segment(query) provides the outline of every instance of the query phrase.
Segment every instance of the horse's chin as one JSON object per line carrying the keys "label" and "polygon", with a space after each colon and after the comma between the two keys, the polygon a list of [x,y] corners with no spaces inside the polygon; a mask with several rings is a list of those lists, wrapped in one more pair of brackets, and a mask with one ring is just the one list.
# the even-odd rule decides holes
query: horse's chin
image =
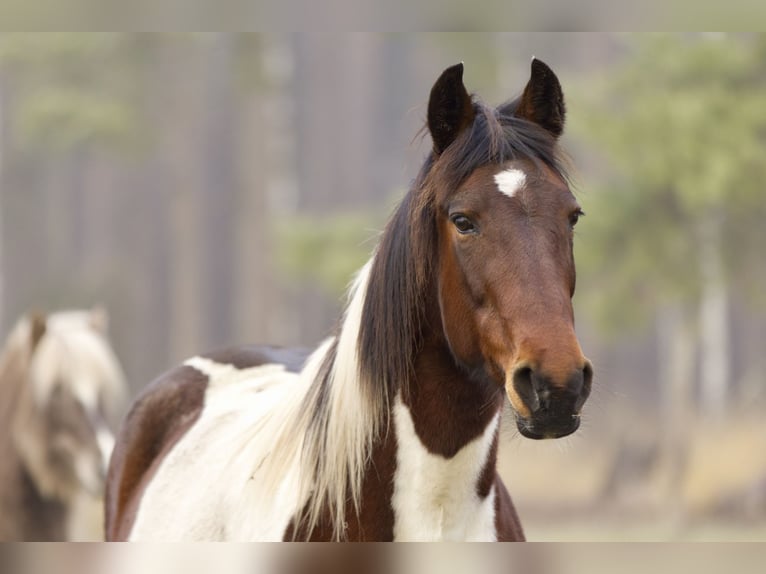
{"label": "horse's chin", "polygon": [[547,419],[541,420],[535,420],[534,416],[533,418],[516,417],[517,427],[519,431],[524,437],[537,440],[562,438],[575,432],[580,427],[580,418],[578,414],[556,420]]}

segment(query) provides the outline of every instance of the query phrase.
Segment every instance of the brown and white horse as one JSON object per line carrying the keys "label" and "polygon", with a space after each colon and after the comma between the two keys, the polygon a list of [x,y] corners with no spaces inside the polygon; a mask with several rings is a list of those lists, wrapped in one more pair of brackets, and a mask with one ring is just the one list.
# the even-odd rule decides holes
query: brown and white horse
{"label": "brown and white horse", "polygon": [[106,471],[114,440],[108,421],[115,422],[124,403],[125,389],[122,371],[106,338],[106,315],[101,309],[89,311],[70,311],[55,313],[48,316],[30,315],[19,320],[8,337],[0,359],[0,540],[32,541],[61,540],[104,540],[101,512]]}
{"label": "brown and white horse", "polygon": [[582,213],[563,174],[557,140],[563,129],[565,109],[559,80],[543,62],[533,59],[530,79],[521,97],[494,110],[468,94],[462,82],[463,64],[446,69],[431,90],[427,123],[434,145],[415,183],[393,215],[371,260],[356,277],[339,330],[307,358],[283,349],[246,347],[195,357],[153,382],[135,402],[120,434],[110,468],[107,495],[107,538],[113,540],[523,540],[523,531],[506,488],[496,472],[499,423],[506,393],[521,433],[528,438],[554,438],[574,433],[591,386],[592,370],[575,337],[571,299],[575,286],[573,227]]}

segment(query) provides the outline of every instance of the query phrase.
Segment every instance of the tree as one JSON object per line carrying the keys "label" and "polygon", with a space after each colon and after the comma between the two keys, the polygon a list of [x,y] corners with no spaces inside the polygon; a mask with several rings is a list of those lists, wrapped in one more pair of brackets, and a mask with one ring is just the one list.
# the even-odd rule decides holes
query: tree
{"label": "tree", "polygon": [[702,403],[704,412],[713,415],[725,402],[725,386],[730,378],[727,363],[727,290],[730,277],[751,262],[742,244],[753,240],[738,233],[743,214],[761,212],[763,195],[766,110],[763,105],[764,65],[750,36],[653,36],[637,46],[631,59],[602,85],[590,85],[588,125],[578,125],[579,132],[595,143],[615,168],[600,188],[587,198],[596,219],[589,222],[589,240],[599,242],[598,260],[585,254],[583,263],[594,269],[599,283],[620,286],[619,304],[629,295],[631,303],[625,313],[610,304],[601,308],[615,321],[651,316],[648,312],[667,305],[684,307],[683,320],[692,322],[695,315],[701,332],[702,358]]}
{"label": "tree", "polygon": [[[719,419],[725,410],[731,376],[729,302],[731,279],[747,271],[754,261],[754,233],[743,233],[743,229],[757,230],[762,225],[748,226],[764,216],[763,183],[766,179],[766,108],[763,104],[766,75],[759,37],[733,35],[652,35],[631,46],[632,54],[606,78],[584,82],[577,107],[589,123],[575,122],[574,130],[592,144],[611,167],[586,198],[587,210],[594,215],[582,233],[592,246],[577,257],[594,285],[581,291],[593,294],[589,301],[611,327],[641,324],[654,317],[658,326],[660,390],[662,394],[666,459],[682,461],[692,398],[695,358],[699,359],[701,413],[709,420]],[[672,463],[671,489],[677,487],[683,464]]]}

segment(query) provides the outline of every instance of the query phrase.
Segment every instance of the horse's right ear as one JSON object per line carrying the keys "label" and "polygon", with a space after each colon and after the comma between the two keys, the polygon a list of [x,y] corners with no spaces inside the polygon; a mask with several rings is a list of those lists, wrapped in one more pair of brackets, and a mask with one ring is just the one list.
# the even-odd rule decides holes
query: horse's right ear
{"label": "horse's right ear", "polygon": [[28,316],[30,324],[30,337],[31,349],[34,350],[45,333],[47,328],[45,315],[39,312],[33,311]]}
{"label": "horse's right ear", "polygon": [[566,111],[562,89],[558,79],[554,72],[541,60],[533,58],[531,64],[531,76],[519,101],[515,115],[538,125],[546,130],[556,138],[562,134],[564,127]]}
{"label": "horse's right ear", "polygon": [[96,305],[90,310],[89,321],[90,326],[102,335],[107,335],[109,326],[109,316],[106,308],[100,305]]}
{"label": "horse's right ear", "polygon": [[434,145],[434,151],[437,155],[442,153],[456,138],[459,134],[473,122],[475,114],[471,98],[465,88],[462,79],[464,67],[462,63],[446,68],[432,88],[430,95],[428,107],[428,126]]}

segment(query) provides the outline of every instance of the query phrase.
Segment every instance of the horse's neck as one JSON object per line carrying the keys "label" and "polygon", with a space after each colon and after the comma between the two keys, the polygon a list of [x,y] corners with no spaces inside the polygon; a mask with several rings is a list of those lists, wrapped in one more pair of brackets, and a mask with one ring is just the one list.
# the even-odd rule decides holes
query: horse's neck
{"label": "horse's neck", "polygon": [[425,344],[415,360],[415,376],[407,392],[397,396],[392,412],[396,437],[396,468],[392,501],[395,516],[394,535],[397,539],[441,540],[485,539],[494,537],[494,486],[497,438],[503,395],[494,385],[469,381],[456,367],[444,344],[433,342]]}
{"label": "horse's neck", "polygon": [[420,440],[429,451],[449,458],[453,456],[464,446],[483,432],[501,410],[503,398],[502,389],[489,380],[479,381],[472,380],[456,366],[446,345],[430,343],[425,345],[415,360],[415,376],[402,401],[411,413]]}

